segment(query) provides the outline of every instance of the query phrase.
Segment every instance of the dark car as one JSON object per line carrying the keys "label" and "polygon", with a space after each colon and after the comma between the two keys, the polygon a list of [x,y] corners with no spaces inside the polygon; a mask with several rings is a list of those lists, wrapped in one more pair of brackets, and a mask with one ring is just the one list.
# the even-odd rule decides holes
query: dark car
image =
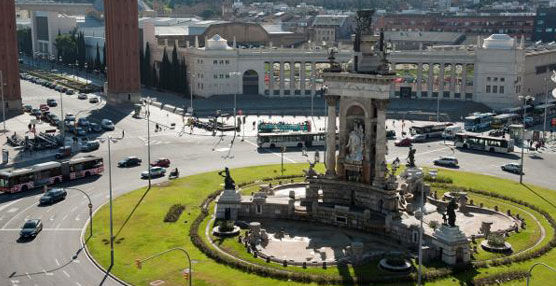
{"label": "dark car", "polygon": [[72,150],[71,146],[65,146],[59,148],[57,153],[55,154],[55,158],[60,159],[64,158],[69,157],[72,155]]}
{"label": "dark car", "polygon": [[24,224],[20,232],[20,238],[36,237],[41,230],[42,232],[43,226],[43,225],[40,219],[28,219]]}
{"label": "dark car", "polygon": [[58,188],[54,188],[47,191],[44,195],[40,197],[39,202],[39,203],[43,205],[46,204],[52,204],[55,202],[60,201],[65,199],[67,195],[67,192],[63,189]]}
{"label": "dark car", "polygon": [[396,138],[396,134],[395,130],[387,130],[386,135],[388,140],[389,139],[394,139]]}
{"label": "dark car", "polygon": [[124,167],[137,166],[141,164],[142,160],[140,158],[133,156],[131,156],[119,161],[118,164],[119,167]]}
{"label": "dark car", "polygon": [[86,143],[82,146],[81,151],[86,152],[90,152],[99,149],[100,145],[99,141],[93,140],[95,141],[90,141]]}
{"label": "dark car", "polygon": [[48,106],[53,107],[57,106],[57,101],[55,99],[49,98],[48,100],[47,98],[47,102],[46,100]]}
{"label": "dark car", "polygon": [[166,158],[161,158],[156,160],[151,163],[151,166],[155,167],[155,166],[167,168],[170,166],[170,160]]}
{"label": "dark car", "polygon": [[411,139],[406,137],[407,138],[400,139],[395,141],[394,145],[400,147],[407,147],[412,145],[412,141]]}
{"label": "dark car", "polygon": [[103,129],[102,128],[99,124],[95,123],[90,123],[89,126],[89,132],[102,132]]}

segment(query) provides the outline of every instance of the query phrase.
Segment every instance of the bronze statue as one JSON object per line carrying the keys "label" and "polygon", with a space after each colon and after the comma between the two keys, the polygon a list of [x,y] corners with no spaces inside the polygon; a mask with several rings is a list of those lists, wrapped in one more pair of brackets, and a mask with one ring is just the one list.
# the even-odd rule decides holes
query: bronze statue
{"label": "bronze statue", "polygon": [[448,225],[451,227],[455,227],[456,215],[455,211],[458,207],[457,203],[456,203],[455,199],[453,199],[448,203],[447,208],[447,213],[446,211],[448,218]]}
{"label": "bronze statue", "polygon": [[356,20],[354,47],[355,52],[361,52],[361,39],[362,35],[366,34],[370,34],[371,32],[372,17],[376,10],[360,10],[356,12],[355,22]]}
{"label": "bronze statue", "polygon": [[414,149],[411,145],[409,148],[409,152],[407,160],[408,160],[407,167],[415,167],[415,157],[416,149]]}
{"label": "bronze statue", "polygon": [[[236,186],[235,187],[235,182],[231,177],[228,167],[225,167],[225,170],[219,172],[218,174],[224,178],[225,189],[228,190],[235,190]],[[225,175],[222,174],[225,173]]]}

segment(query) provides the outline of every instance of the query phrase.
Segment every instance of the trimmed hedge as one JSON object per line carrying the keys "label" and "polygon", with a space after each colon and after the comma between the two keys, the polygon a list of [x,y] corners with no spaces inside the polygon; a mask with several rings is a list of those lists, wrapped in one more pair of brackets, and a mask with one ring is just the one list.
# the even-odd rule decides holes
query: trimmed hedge
{"label": "trimmed hedge", "polygon": [[500,285],[500,283],[507,282],[513,280],[523,279],[529,276],[528,272],[526,271],[514,270],[516,271],[511,271],[495,274],[489,276],[478,278],[472,280],[471,284],[475,286]]}
{"label": "trimmed hedge", "polygon": [[171,206],[164,219],[164,222],[176,222],[179,218],[184,210],[185,210],[186,206],[182,204],[175,204]]}

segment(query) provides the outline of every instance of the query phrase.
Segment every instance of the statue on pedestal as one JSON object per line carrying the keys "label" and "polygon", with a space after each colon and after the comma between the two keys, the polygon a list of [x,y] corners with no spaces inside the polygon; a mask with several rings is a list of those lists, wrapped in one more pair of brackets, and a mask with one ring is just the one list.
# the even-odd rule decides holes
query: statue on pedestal
{"label": "statue on pedestal", "polygon": [[349,135],[348,142],[346,145],[347,150],[348,150],[346,158],[348,161],[359,162],[363,161],[363,138],[364,136],[363,131],[363,127],[359,124],[355,123],[355,125]]}
{"label": "statue on pedestal", "polygon": [[407,162],[406,166],[411,168],[416,166],[415,163],[415,157],[416,149],[414,149],[411,145],[409,148],[409,153],[407,158],[408,164]]}
{"label": "statue on pedestal", "polygon": [[458,207],[457,203],[456,203],[455,199],[453,199],[448,203],[447,208],[447,213],[446,211],[448,218],[448,225],[451,227],[455,227],[456,215],[455,211]]}
{"label": "statue on pedestal", "polygon": [[[235,190],[236,186],[235,187],[235,182],[231,177],[228,167],[225,167],[225,170],[219,172],[218,174],[223,177],[224,177],[225,190]],[[222,174],[225,173],[225,175]]]}

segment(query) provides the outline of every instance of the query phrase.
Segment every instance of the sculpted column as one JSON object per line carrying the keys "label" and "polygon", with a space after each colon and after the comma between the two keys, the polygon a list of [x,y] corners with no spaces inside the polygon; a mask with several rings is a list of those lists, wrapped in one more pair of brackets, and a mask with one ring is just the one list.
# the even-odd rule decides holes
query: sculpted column
{"label": "sculpted column", "polygon": [[295,62],[291,61],[290,64],[290,83],[289,87],[290,91],[290,96],[296,95],[295,94]]}
{"label": "sculpted column", "polygon": [[282,60],[280,63],[280,73],[279,78],[280,76],[280,81],[279,92],[280,96],[284,96],[284,85],[285,87],[284,78],[284,63]]}
{"label": "sculpted column", "polygon": [[311,96],[314,96],[316,93],[316,64],[317,63],[313,62],[311,64],[311,82],[312,80],[311,89]]}
{"label": "sculpted column", "polygon": [[305,67],[306,63],[305,62],[301,62],[300,65],[300,77],[299,75],[300,83],[300,94],[301,96],[305,96],[306,94],[305,90],[306,86],[305,81],[306,71]]}
{"label": "sculpted column", "polygon": [[463,64],[462,67],[462,78],[460,92],[460,97],[461,99],[465,99],[465,97],[467,86],[467,73],[466,68],[467,70],[467,64]]}
{"label": "sculpted column", "polygon": [[326,146],[326,175],[333,177],[336,175],[336,107],[340,96],[332,95],[326,95],[326,100],[328,108],[328,120]]}
{"label": "sculpted column", "polygon": [[274,95],[274,90],[275,80],[274,76],[275,76],[274,66],[274,62],[270,62],[270,66],[269,81],[269,94],[270,96]]}
{"label": "sculpted column", "polygon": [[387,104],[386,100],[373,100],[374,105],[376,108],[376,135],[375,148],[374,169],[374,173],[373,186],[379,187],[383,187],[385,182],[385,171],[386,163],[385,159],[387,152],[387,145],[385,124],[386,116],[386,108]]}
{"label": "sculpted column", "polygon": [[443,63],[441,63],[440,68],[439,84],[439,88],[438,95],[439,97],[443,97],[444,90],[444,86],[445,68],[445,64]]}
{"label": "sculpted column", "polygon": [[422,87],[422,63],[418,63],[417,72],[417,87],[416,94],[419,99],[421,97]]}
{"label": "sculpted column", "polygon": [[427,80],[427,89],[428,97],[431,98],[434,90],[434,79],[433,75],[434,65],[433,63],[429,63],[428,77]]}
{"label": "sculpted column", "polygon": [[456,79],[456,75],[455,71],[456,67],[456,64],[451,64],[451,68],[450,85],[450,98],[454,98],[455,96]]}

